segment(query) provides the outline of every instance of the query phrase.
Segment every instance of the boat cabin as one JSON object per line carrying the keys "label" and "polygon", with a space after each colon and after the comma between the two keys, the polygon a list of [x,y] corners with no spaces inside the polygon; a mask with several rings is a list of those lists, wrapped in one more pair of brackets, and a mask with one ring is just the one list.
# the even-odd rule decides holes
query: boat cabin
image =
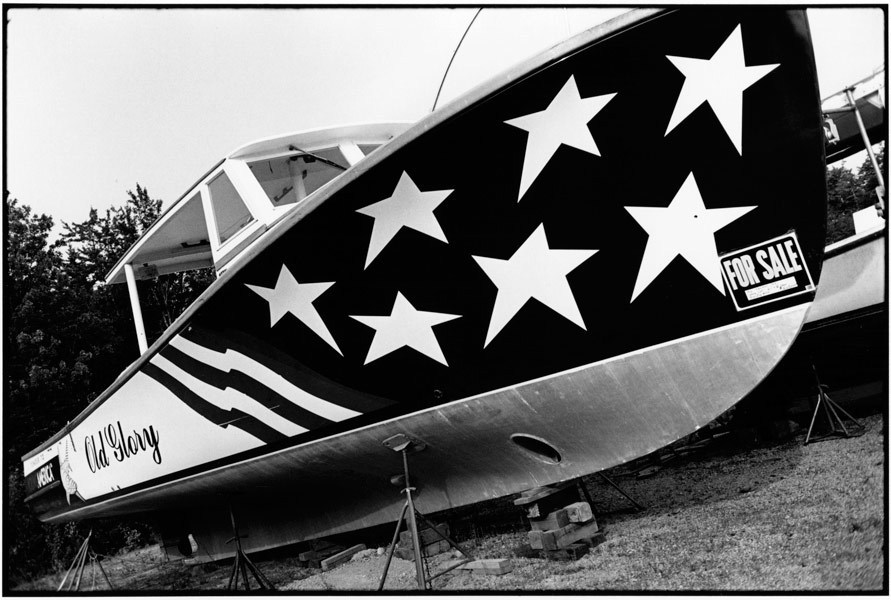
{"label": "boat cabin", "polygon": [[105,280],[107,284],[128,283],[140,352],[145,353],[148,347],[135,280],[154,278],[164,274],[211,267],[219,274],[280,219],[309,196],[408,127],[408,123],[384,123],[322,129],[270,138],[245,145],[221,160],[164,212],[108,273]]}

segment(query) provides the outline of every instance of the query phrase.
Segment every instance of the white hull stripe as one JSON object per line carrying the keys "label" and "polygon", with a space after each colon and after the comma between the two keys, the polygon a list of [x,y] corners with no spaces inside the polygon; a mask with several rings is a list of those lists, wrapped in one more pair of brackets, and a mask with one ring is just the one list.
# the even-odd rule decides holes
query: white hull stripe
{"label": "white hull stripe", "polygon": [[234,370],[240,371],[302,408],[334,422],[338,422],[361,415],[361,413],[321,399],[296,386],[280,375],[261,363],[230,348],[224,352],[218,352],[197,344],[178,335],[169,344],[191,357],[219,370],[227,372]]}
{"label": "white hull stripe", "polygon": [[240,392],[230,388],[221,390],[210,385],[193,376],[159,354],[152,358],[151,363],[155,365],[182,383],[205,401],[223,410],[230,411],[240,411],[254,417],[261,422],[288,437],[305,432],[306,429],[292,422]]}

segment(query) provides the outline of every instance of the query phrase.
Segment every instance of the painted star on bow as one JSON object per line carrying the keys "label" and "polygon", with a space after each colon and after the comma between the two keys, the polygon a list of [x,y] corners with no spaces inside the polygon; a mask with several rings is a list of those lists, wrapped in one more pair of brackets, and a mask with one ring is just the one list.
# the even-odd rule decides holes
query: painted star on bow
{"label": "painted star on bow", "polygon": [[743,92],[780,65],[776,64],[749,66],[745,64],[741,27],[739,24],[709,60],[686,57],[666,56],[679,71],[686,77],[666,130],[666,135],[702,104],[707,102],[739,153],[742,154]]}
{"label": "painted star on bow", "polygon": [[268,288],[256,285],[244,284],[250,289],[262,297],[269,303],[270,320],[270,328],[288,313],[293,315],[340,354],[342,353],[318,312],[312,303],[335,283],[333,282],[305,283],[299,283],[285,265],[283,264],[274,288]]}
{"label": "painted star on bow", "polygon": [[725,294],[720,269],[714,233],[755,208],[751,206],[709,209],[705,207],[694,176],[690,173],[668,207],[651,207],[629,206],[624,207],[649,236],[632,295],[631,302],[679,255],[685,259],[723,294]]}
{"label": "painted star on bow", "polygon": [[403,172],[391,196],[385,199],[357,210],[361,214],[375,218],[365,264],[365,269],[404,226],[447,243],[446,237],[433,213],[434,209],[451,194],[453,190],[439,190],[423,192],[419,190],[407,173]]}
{"label": "painted star on bow", "polygon": [[416,310],[401,293],[397,292],[396,298],[390,315],[382,316],[350,316],[354,319],[374,329],[375,333],[364,363],[365,365],[394,351],[407,346],[444,365],[448,365],[434,333],[432,327],[460,317],[462,315],[456,315]]}
{"label": "painted star on bow", "polygon": [[541,172],[560,146],[564,144],[600,156],[599,150],[587,125],[616,94],[610,94],[581,98],[573,75],[567,81],[545,110],[512,119],[504,122],[529,132],[518,198],[518,202]]}
{"label": "painted star on bow", "polygon": [[472,256],[498,289],[484,347],[496,336],[530,299],[534,298],[583,329],[586,327],[567,279],[567,275],[599,250],[551,249],[548,244],[543,223],[523,243],[509,259]]}

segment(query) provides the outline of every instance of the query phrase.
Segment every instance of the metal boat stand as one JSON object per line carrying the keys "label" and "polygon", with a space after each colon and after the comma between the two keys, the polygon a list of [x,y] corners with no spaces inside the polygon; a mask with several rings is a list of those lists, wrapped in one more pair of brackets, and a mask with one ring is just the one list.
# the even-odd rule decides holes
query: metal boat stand
{"label": "metal boat stand", "polygon": [[[635,509],[639,512],[644,510],[644,507],[636,501],[617,484],[610,478],[602,472],[597,473],[603,480],[617,491],[623,496],[630,502],[634,505]],[[587,490],[583,488],[587,499]]]}
{"label": "metal boat stand", "polygon": [[[79,591],[86,564],[86,560],[89,556],[92,579],[90,591],[96,590],[96,568],[98,567],[110,591],[114,589],[105,571],[97,554],[90,547],[90,542],[92,531],[91,529],[86,538],[78,550],[72,563],[59,586],[57,592],[62,591],[68,581],[68,586],[65,592]],[[69,576],[72,578],[69,582]]]}
{"label": "metal boat stand", "polygon": [[[816,442],[836,436],[851,437],[851,434],[845,426],[843,420],[838,413],[841,412],[846,418],[854,423],[861,431],[866,428],[846,411],[830,398],[826,391],[827,385],[821,384],[815,367],[812,364],[817,386],[817,400],[816,405],[807,433],[804,443],[806,445],[811,442]],[[813,428],[818,414],[822,407],[823,413],[829,425],[830,430],[819,437],[811,438]]]}
{"label": "metal boat stand", "polygon": [[[597,475],[629,501],[635,508],[637,512],[643,511],[644,507],[637,502],[616,483],[602,472],[598,472]],[[575,480],[578,487],[581,492],[584,499],[591,507],[594,511],[595,505],[588,489],[581,477]]]}
{"label": "metal boat stand", "polygon": [[226,541],[227,544],[234,541],[236,546],[235,559],[229,580],[227,590],[238,590],[240,576],[246,591],[251,591],[251,587],[248,574],[252,575],[259,586],[259,590],[275,590],[275,588],[249,558],[244,551],[240,541],[243,536],[239,535],[237,528],[233,510],[231,504],[228,507],[233,534],[233,537]]}
{"label": "metal boat stand", "polygon": [[[383,589],[402,526],[408,513],[407,526],[411,534],[418,590],[432,589],[432,580],[474,559],[454,540],[440,531],[419,511],[415,508],[412,496],[412,492],[416,490],[410,483],[408,461],[409,452],[419,452],[425,448],[426,444],[402,434],[398,434],[383,441],[383,445],[397,452],[401,452],[404,472],[401,477],[396,477],[392,480],[401,484],[404,478],[404,489],[400,492],[406,494],[406,499],[397,522],[392,540],[388,549],[386,561],[377,589],[378,593]],[[461,553],[464,559],[454,564],[434,575],[425,575],[423,562],[424,557],[421,551],[417,525],[418,518],[422,521],[436,533],[439,537]]]}

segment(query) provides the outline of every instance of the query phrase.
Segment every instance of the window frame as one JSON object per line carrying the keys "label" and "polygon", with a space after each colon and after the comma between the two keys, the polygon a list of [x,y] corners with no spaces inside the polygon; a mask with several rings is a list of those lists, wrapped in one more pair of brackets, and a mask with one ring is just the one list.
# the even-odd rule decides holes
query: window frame
{"label": "window frame", "polygon": [[[210,240],[214,265],[218,272],[242,250],[266,229],[269,216],[256,199],[257,190],[266,199],[265,194],[244,162],[236,159],[226,159],[221,166],[211,172],[199,186]],[[222,174],[226,175],[250,214],[253,220],[221,243],[209,184]]]}
{"label": "window frame", "polygon": [[[197,188],[200,194],[211,245],[211,251],[214,265],[219,275],[224,267],[239,255],[242,251],[286,213],[302,204],[303,200],[282,206],[274,206],[261,185],[250,169],[249,163],[292,155],[298,152],[289,149],[265,153],[248,157],[228,158],[219,166],[208,174]],[[224,172],[252,216],[252,221],[221,243],[217,224],[209,184]],[[321,145],[316,145],[303,149],[312,153],[337,148],[347,161],[346,167],[350,168],[366,157],[354,141],[340,141]],[[326,184],[317,189],[324,189]]]}

